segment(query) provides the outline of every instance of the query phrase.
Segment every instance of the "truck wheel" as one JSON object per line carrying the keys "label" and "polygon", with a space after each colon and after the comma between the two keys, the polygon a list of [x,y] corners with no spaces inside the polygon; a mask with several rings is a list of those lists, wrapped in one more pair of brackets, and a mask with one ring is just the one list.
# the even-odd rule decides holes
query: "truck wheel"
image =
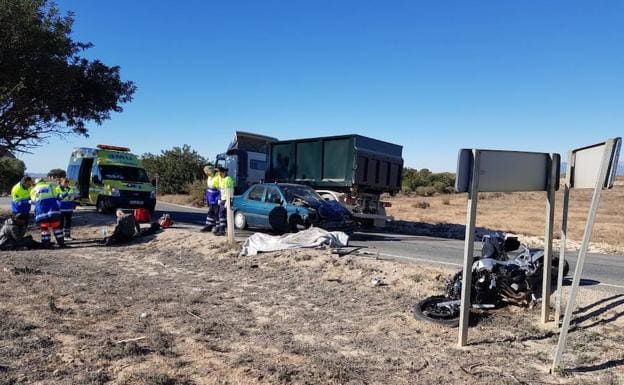
{"label": "truck wheel", "polygon": [[237,211],[234,216],[234,225],[236,229],[241,230],[245,229],[247,226],[246,218],[243,212],[239,211]]}

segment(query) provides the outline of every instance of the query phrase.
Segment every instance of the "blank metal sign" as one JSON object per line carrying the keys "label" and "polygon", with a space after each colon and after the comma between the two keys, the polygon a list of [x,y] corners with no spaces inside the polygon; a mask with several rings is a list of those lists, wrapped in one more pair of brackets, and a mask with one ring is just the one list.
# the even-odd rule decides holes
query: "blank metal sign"
{"label": "blank metal sign", "polygon": [[[601,164],[605,155],[604,152],[607,148],[607,143],[603,142],[598,144],[577,149],[572,151],[574,162],[572,169],[571,187],[579,189],[586,188],[595,188],[597,182],[599,177],[600,169]],[[621,138],[616,138],[610,158],[608,176],[605,182],[604,188],[612,188],[615,178],[621,143]]]}
{"label": "blank metal sign", "polygon": [[[474,157],[478,153],[480,157],[479,180],[478,192],[508,192],[531,191],[544,191],[548,190],[549,175],[551,168],[551,155],[547,153],[489,150],[469,149],[461,149],[459,154],[456,183],[456,192],[468,192],[470,187]],[[559,169],[560,158],[558,154],[554,154],[553,159],[556,163],[557,169]],[[554,188],[558,189],[558,177]]]}

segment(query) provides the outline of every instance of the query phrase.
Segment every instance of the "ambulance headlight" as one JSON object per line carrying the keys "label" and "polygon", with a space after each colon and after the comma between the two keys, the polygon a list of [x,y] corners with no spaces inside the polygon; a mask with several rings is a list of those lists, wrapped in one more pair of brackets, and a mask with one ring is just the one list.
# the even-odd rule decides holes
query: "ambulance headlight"
{"label": "ambulance headlight", "polygon": [[153,199],[157,198],[156,197],[156,191],[151,191],[150,193],[150,197]]}
{"label": "ambulance headlight", "polygon": [[120,195],[120,190],[116,188],[111,188],[111,196],[115,197],[119,197]]}

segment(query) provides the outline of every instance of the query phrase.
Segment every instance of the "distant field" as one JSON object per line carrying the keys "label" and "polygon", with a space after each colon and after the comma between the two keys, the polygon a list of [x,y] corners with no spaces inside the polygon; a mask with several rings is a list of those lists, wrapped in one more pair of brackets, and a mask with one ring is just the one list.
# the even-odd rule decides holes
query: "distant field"
{"label": "distant field", "polygon": [[[478,205],[477,226],[490,229],[543,238],[545,217],[545,193],[534,193],[482,193]],[[465,224],[467,194],[455,194],[430,197],[400,196],[383,198],[393,204],[388,211],[397,220],[438,224]],[[614,188],[603,193],[593,234],[594,249],[609,252],[624,252],[624,180],[619,180]],[[591,199],[592,190],[576,190],[571,193],[569,225],[568,236],[571,248],[575,248],[582,238],[585,222]],[[560,190],[557,194],[556,207],[555,238],[559,238],[562,209],[562,193]],[[428,202],[430,206],[424,209],[418,207],[420,202]]]}

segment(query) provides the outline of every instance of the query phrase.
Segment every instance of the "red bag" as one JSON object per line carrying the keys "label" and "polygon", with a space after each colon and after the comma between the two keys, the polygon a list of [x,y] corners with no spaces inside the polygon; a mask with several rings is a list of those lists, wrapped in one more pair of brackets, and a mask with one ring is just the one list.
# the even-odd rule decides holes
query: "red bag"
{"label": "red bag", "polygon": [[151,222],[151,215],[149,210],[145,208],[138,208],[134,210],[134,214],[135,220],[139,223],[147,223]]}

